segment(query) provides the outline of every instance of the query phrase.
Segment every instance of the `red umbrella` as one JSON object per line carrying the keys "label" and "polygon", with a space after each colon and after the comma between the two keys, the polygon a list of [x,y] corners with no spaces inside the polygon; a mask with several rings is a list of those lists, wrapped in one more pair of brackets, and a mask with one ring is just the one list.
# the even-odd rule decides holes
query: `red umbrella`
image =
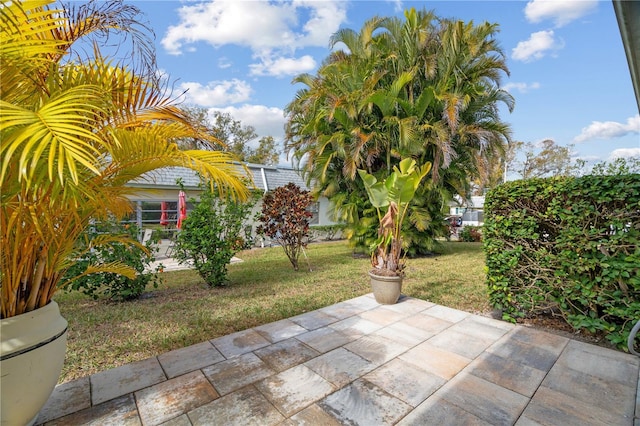
{"label": "red umbrella", "polygon": [[167,202],[162,200],[161,205],[161,210],[160,225],[162,226],[166,226],[169,224],[167,210]]}
{"label": "red umbrella", "polygon": [[179,192],[178,209],[178,215],[177,228],[181,230],[182,223],[183,221],[187,216],[186,195],[183,190]]}

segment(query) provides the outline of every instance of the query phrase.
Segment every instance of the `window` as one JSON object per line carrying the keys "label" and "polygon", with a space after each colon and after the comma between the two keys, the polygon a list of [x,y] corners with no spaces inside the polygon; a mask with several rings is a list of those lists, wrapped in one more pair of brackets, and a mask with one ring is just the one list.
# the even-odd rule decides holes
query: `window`
{"label": "window", "polygon": [[310,204],[307,210],[312,213],[312,217],[310,218],[309,219],[309,224],[312,225],[318,225],[319,223],[319,202],[315,202]]}

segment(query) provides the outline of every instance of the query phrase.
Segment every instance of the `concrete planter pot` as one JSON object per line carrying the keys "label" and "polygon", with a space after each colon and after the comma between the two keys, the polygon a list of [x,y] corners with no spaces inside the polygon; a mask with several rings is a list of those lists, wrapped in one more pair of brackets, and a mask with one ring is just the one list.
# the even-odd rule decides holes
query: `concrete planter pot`
{"label": "concrete planter pot", "polygon": [[0,358],[1,420],[1,425],[30,425],[34,423],[40,410],[47,401],[56,384],[63,366],[66,349],[67,329],[67,322],[60,314],[58,304],[52,301],[45,307],[17,316],[0,320]]}
{"label": "concrete planter pot", "polygon": [[401,294],[402,284],[403,278],[399,276],[384,276],[376,275],[369,271],[370,280],[373,293],[376,301],[381,304],[395,304],[398,300]]}

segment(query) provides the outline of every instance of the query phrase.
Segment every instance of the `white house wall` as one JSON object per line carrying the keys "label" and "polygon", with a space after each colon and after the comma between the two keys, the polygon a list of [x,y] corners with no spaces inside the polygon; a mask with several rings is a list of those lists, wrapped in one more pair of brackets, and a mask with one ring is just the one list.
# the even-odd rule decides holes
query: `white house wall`
{"label": "white house wall", "polygon": [[[134,203],[143,202],[177,202],[180,188],[176,183],[178,179],[182,180],[188,202],[191,198],[198,200],[201,192],[198,186],[199,179],[196,173],[189,169],[175,167],[159,170],[142,180],[134,181],[130,186],[137,189],[127,197]],[[296,171],[291,169],[251,164],[247,164],[255,185],[255,190],[264,193],[265,189],[272,190],[292,182],[305,190],[309,190],[304,181]],[[322,197],[318,201],[318,225],[331,225],[337,223],[330,219],[329,211],[330,207],[329,199]],[[254,208],[251,218],[261,211],[261,199]],[[251,220],[251,225],[254,231],[258,224]],[[142,226],[152,226],[155,224],[145,224]]]}

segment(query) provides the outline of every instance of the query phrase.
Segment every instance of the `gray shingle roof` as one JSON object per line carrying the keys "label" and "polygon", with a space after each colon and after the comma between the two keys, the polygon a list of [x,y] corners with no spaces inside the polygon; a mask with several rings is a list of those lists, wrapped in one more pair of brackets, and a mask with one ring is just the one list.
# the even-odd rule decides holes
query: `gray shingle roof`
{"label": "gray shingle roof", "polygon": [[[250,173],[256,188],[261,191],[274,189],[285,185],[290,182],[294,183],[304,190],[309,190],[299,172],[291,168],[261,165],[255,164],[247,164]],[[157,170],[143,177],[132,182],[130,186],[146,188],[166,188],[164,189],[178,188],[177,180],[181,178],[185,188],[196,189],[200,182],[198,175],[191,169],[179,167],[172,167]],[[266,180],[266,189],[265,186],[265,178]]]}

